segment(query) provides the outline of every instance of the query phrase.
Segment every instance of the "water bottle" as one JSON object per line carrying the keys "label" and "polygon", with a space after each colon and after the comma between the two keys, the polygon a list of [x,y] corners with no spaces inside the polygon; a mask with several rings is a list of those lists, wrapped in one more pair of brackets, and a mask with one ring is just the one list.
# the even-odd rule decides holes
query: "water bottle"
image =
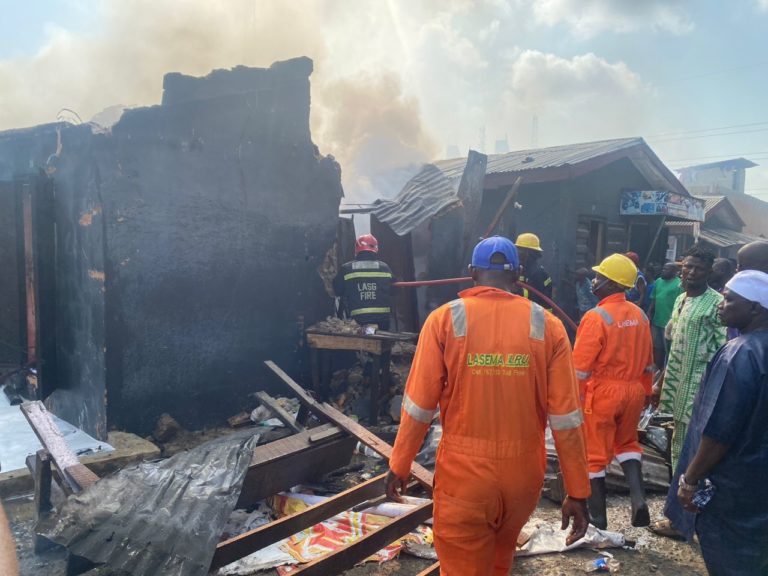
{"label": "water bottle", "polygon": [[588,573],[597,572],[604,572],[615,573],[619,571],[621,565],[620,562],[614,559],[607,559],[601,557],[586,563],[583,570]]}

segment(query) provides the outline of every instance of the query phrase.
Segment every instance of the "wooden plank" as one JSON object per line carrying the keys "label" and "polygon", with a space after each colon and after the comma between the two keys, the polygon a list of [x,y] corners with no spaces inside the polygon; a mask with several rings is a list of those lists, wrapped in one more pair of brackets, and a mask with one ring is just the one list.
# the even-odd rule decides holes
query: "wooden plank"
{"label": "wooden plank", "polygon": [[60,431],[41,401],[33,401],[21,404],[21,410],[44,448],[48,451],[62,476],[74,493],[78,493],[97,481],[99,477],[78,461],[76,455],[69,449]]}
{"label": "wooden plank", "polygon": [[278,419],[295,433],[301,433],[304,429],[302,426],[298,425],[295,419],[285,410],[278,404],[276,400],[263,391],[259,391],[255,393],[258,400],[270,413],[274,417]]}
{"label": "wooden plank", "polygon": [[233,562],[254,552],[312,526],[346,510],[355,505],[384,493],[384,480],[387,475],[383,474],[338,494],[301,512],[286,516],[275,521],[218,544],[211,566],[212,570]]}
{"label": "wooden plank", "polygon": [[244,411],[240,413],[229,418],[227,421],[230,427],[237,428],[252,424],[250,417],[250,413]]}
{"label": "wooden plank", "polygon": [[314,334],[307,332],[306,334],[308,345],[312,348],[334,350],[350,350],[367,352],[375,354],[380,354],[382,350],[382,340],[367,338],[356,336],[321,334]]}
{"label": "wooden plank", "polygon": [[[296,396],[302,403],[307,405],[315,414],[327,420],[332,422],[340,428],[355,436],[358,440],[386,458],[390,458],[392,453],[392,447],[364,427],[348,417],[327,403],[321,404],[315,400],[296,382],[272,361],[268,360],[264,363],[271,369]],[[423,486],[431,491],[433,483],[433,473],[414,461],[412,465],[412,474],[419,482]]]}
{"label": "wooden plank", "polygon": [[338,574],[350,568],[414,529],[432,516],[432,502],[428,502],[392,520],[377,530],[362,537],[362,538],[301,567],[294,574],[303,576],[326,576],[330,574]]}
{"label": "wooden plank", "polygon": [[310,328],[304,332],[308,335],[315,335],[336,337],[345,338],[356,338],[368,340],[374,340],[394,342],[404,342],[411,341],[415,342],[418,338],[418,333],[410,332],[397,332],[378,330],[373,334],[354,333],[352,334],[327,331]]}
{"label": "wooden plank", "polygon": [[324,474],[348,464],[352,456],[356,443],[356,438],[345,434],[337,428],[338,434],[320,442],[311,442],[310,437],[316,434],[323,433],[335,427],[328,425],[324,425],[255,448],[243,485],[237,506],[241,508],[248,507],[265,498],[295,485],[315,479]]}
{"label": "wooden plank", "polygon": [[52,508],[51,498],[52,484],[51,459],[49,454],[45,449],[37,450],[36,455],[27,457],[35,459],[34,470],[31,470],[34,479],[35,487],[35,505],[37,518],[50,512]]}
{"label": "wooden plank", "polygon": [[440,563],[436,562],[418,574],[417,576],[439,576],[440,572]]}

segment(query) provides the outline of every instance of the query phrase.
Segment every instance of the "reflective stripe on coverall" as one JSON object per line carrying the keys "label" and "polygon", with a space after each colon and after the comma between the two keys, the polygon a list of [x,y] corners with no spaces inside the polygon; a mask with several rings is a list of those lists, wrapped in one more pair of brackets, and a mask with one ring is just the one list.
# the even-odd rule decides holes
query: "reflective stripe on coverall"
{"label": "reflective stripe on coverall", "polygon": [[444,433],[437,454],[434,494],[435,545],[441,564],[441,574],[453,576],[507,574],[512,563],[518,534],[539,501],[546,464],[544,433],[548,420],[552,429],[568,494],[581,499],[590,495],[577,384],[572,363],[570,345],[561,322],[538,305],[523,298],[495,288],[480,286],[461,292],[459,298],[431,312],[422,330],[405,392],[400,426],[389,466],[399,478],[408,478],[412,461],[419,450],[438,404]]}
{"label": "reflective stripe on coverall", "polygon": [[650,324],[641,308],[627,301],[624,292],[606,297],[593,309],[585,313],[578,328],[573,356],[577,376],[584,405],[584,415],[590,478],[602,477],[614,454],[620,463],[632,459],[641,460],[642,450],[638,441],[637,427],[646,397],[651,395],[652,377],[654,370]]}

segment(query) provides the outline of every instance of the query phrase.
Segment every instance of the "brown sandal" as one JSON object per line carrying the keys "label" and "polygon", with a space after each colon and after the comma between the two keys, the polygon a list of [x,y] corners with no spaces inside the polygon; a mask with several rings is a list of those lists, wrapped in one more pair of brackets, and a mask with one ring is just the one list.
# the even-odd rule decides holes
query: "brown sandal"
{"label": "brown sandal", "polygon": [[652,523],[647,527],[650,531],[657,535],[677,540],[685,540],[685,535],[678,531],[669,519],[663,519]]}

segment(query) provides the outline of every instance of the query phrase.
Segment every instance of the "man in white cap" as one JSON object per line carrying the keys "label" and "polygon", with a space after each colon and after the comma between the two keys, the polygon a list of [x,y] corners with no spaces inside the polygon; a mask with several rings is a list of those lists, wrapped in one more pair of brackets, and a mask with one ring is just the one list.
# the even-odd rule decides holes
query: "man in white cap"
{"label": "man in white cap", "polygon": [[742,576],[768,575],[768,500],[765,496],[765,481],[768,476],[768,347],[768,274],[755,270],[746,270],[735,275],[725,286],[723,302],[718,306],[718,314],[723,324],[738,330],[740,335],[723,346],[710,363],[695,401],[690,424],[672,486],[669,491],[665,513],[689,539],[697,533],[709,574],[732,574]]}

